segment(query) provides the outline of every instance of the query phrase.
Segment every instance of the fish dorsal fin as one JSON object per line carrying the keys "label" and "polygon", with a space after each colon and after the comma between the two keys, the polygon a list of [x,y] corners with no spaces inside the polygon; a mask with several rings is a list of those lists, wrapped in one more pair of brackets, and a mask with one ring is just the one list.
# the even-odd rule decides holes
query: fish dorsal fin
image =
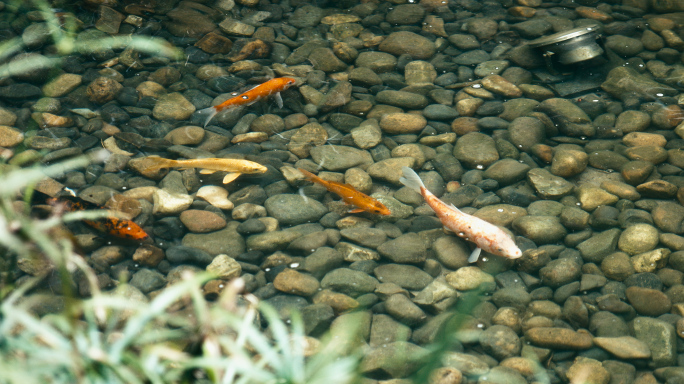
{"label": "fish dorsal fin", "polygon": [[223,184],[227,184],[232,182],[233,181],[242,174],[240,173],[235,172],[233,173],[229,173],[225,176],[223,180]]}
{"label": "fish dorsal fin", "polygon": [[216,172],[217,172],[217,170],[209,169],[202,169],[198,171],[200,172],[198,173],[203,174],[212,174]]}

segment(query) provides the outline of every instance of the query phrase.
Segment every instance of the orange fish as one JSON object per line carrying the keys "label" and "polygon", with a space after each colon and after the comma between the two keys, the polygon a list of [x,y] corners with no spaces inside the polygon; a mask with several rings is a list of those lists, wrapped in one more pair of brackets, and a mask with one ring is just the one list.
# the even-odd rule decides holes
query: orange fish
{"label": "orange fish", "polygon": [[[82,220],[88,225],[100,231],[116,237],[132,240],[146,240],[149,236],[140,226],[131,220],[114,217],[107,217],[102,219],[92,220]],[[67,197],[51,197],[46,200],[49,205],[63,205],[69,211],[94,210],[103,208],[95,204],[76,197]]]}
{"label": "orange fish", "polygon": [[359,208],[351,210],[350,213],[368,212],[383,215],[390,215],[391,213],[387,207],[377,200],[356,190],[355,188],[348,184],[343,184],[331,181],[327,181],[303,169],[299,168],[299,171],[311,181],[322,185],[329,191],[339,195],[346,204],[354,205]]}
{"label": "orange fish", "polygon": [[283,101],[280,92],[285,90],[295,84],[295,79],[287,77],[281,77],[272,79],[253,88],[241,94],[233,93],[234,97],[231,98],[218,105],[200,110],[198,113],[201,116],[207,116],[204,125],[205,127],[218,112],[228,109],[240,106],[245,106],[250,105],[265,97],[275,94],[276,101],[279,107],[283,108]]}

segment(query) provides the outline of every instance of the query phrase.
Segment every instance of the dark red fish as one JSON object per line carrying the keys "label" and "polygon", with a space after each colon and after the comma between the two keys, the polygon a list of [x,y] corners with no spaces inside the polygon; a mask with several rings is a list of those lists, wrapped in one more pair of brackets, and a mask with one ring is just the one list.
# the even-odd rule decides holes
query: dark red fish
{"label": "dark red fish", "polygon": [[[82,220],[88,225],[100,231],[116,237],[132,240],[146,240],[149,236],[140,226],[131,220],[111,216],[94,220]],[[63,206],[68,211],[97,210],[103,208],[98,205],[76,197],[70,196],[62,197],[49,197],[45,200],[47,204],[54,206]]]}

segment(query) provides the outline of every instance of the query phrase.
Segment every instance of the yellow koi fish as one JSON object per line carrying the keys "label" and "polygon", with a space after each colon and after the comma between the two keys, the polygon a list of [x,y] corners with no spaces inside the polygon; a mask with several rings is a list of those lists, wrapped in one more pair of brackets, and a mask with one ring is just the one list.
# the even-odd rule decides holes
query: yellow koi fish
{"label": "yellow koi fish", "polygon": [[175,160],[162,158],[158,156],[149,156],[144,159],[142,163],[146,170],[155,171],[166,168],[179,168],[183,169],[196,168],[200,169],[200,174],[212,174],[218,171],[229,172],[224,178],[222,183],[227,184],[233,181],[242,174],[254,174],[265,173],[268,168],[256,162],[240,159],[214,158],[205,158],[182,160]]}

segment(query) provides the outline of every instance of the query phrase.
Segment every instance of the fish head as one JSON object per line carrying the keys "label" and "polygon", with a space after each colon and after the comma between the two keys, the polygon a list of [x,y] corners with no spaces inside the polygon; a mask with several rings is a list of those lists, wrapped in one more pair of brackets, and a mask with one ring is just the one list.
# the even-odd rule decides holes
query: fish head
{"label": "fish head", "polygon": [[277,79],[278,81],[277,88],[279,88],[282,90],[284,90],[290,87],[296,83],[296,81],[294,78],[286,77],[282,77]]}
{"label": "fish head", "polygon": [[508,238],[508,241],[504,241],[500,243],[497,249],[498,253],[506,258],[515,259],[522,257],[522,252],[512,239]]}
{"label": "fish head", "polygon": [[374,201],[368,208],[369,211],[375,214],[384,215],[390,215],[391,211],[383,204],[378,201]]}
{"label": "fish head", "polygon": [[265,173],[268,169],[267,167],[261,164],[254,162],[250,162],[244,166],[244,173],[252,174]]}

